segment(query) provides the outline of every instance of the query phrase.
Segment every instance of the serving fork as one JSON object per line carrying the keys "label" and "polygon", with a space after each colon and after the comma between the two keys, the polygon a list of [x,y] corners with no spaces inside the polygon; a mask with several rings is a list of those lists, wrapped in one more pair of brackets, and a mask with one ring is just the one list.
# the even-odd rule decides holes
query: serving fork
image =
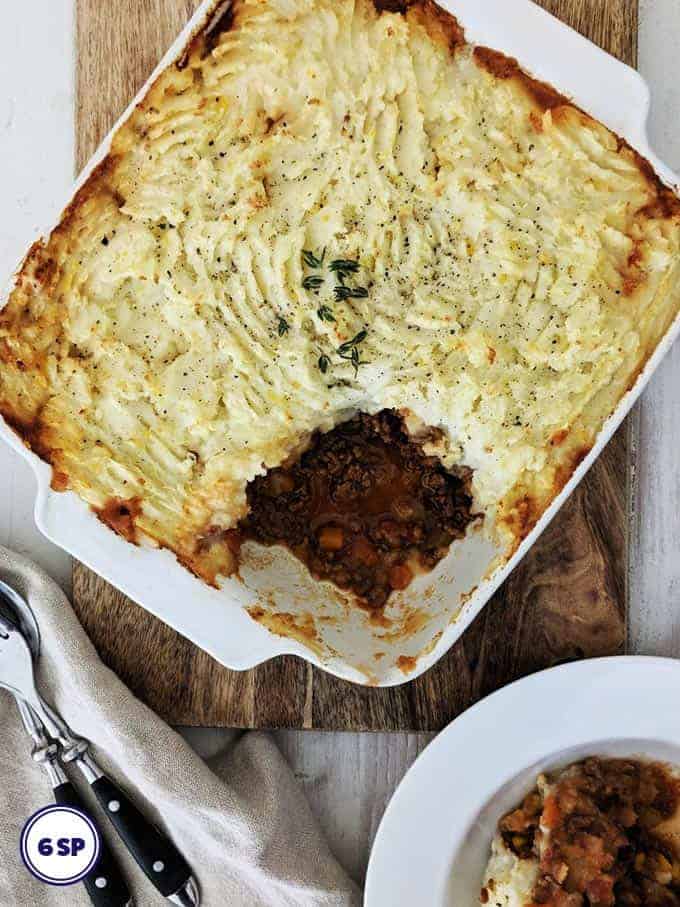
{"label": "serving fork", "polygon": [[[34,760],[42,766],[50,781],[54,792],[55,801],[58,805],[71,807],[89,816],[89,811],[76,789],[67,778],[57,758],[58,745],[48,737],[42,724],[30,707],[20,697],[16,699],[23,725],[34,742],[32,754]],[[83,883],[89,895],[94,907],[134,907],[134,902],[126,882],[104,837],[100,832],[100,842],[99,855],[96,865],[83,879]]]}
{"label": "serving fork", "polygon": [[[0,611],[0,685],[10,691],[19,702],[22,719],[36,746],[34,758],[42,764],[52,783],[56,796],[79,798],[56,761],[56,746],[49,738],[60,745],[62,762],[72,763],[84,777],[113,826],[140,867],[157,890],[172,903],[184,907],[197,907],[200,903],[199,891],[190,867],[175,845],[140,812],[121,788],[105,775],[89,751],[89,742],[73,733],[60,715],[45,702],[36,687],[33,669],[33,655],[39,655],[39,635],[36,621],[27,603],[10,587],[0,580],[0,599],[7,606]],[[88,891],[95,904],[104,907],[117,907],[130,901],[103,900],[102,893],[115,879],[118,887],[123,883],[112,856],[106,866],[108,877],[99,872],[101,861],[91,885],[97,891]],[[19,615],[21,625],[6,614],[8,609],[12,615]],[[26,639],[32,642],[33,654]],[[106,877],[107,885],[100,883]]]}

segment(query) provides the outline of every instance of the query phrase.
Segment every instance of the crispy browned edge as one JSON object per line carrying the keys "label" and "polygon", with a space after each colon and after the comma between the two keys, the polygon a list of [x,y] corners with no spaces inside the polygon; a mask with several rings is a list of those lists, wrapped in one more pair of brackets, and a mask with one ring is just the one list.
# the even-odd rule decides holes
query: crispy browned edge
{"label": "crispy browned edge", "polygon": [[[535,129],[541,130],[541,114],[549,110],[556,117],[562,109],[577,109],[589,123],[594,119],[550,85],[534,78],[521,68],[517,60],[487,47],[477,46],[473,53],[478,65],[499,80],[517,80],[538,109],[530,118]],[[370,0],[379,14],[389,13],[412,16],[426,29],[432,40],[442,45],[452,54],[466,43],[464,30],[454,15],[441,8],[434,0]],[[503,519],[513,538],[515,550],[533,529],[549,504],[560,492],[590,451],[590,445],[572,451],[557,474],[551,494],[540,500],[527,494],[514,502]],[[172,66],[183,69],[193,54],[209,55],[219,35],[238,26],[239,0],[217,0]],[[52,489],[64,492],[69,486],[69,477],[59,466],[59,450],[46,443],[39,413],[29,425],[9,406],[0,403],[0,414],[28,448],[53,467]],[[630,155],[654,191],[656,200],[638,213],[652,217],[666,219],[680,215],[680,200],[672,189],[663,184],[651,164],[622,138],[617,136],[618,150]],[[101,520],[114,531],[136,545],[140,540],[136,520],[141,510],[141,501],[136,497],[129,500],[113,499],[95,511]],[[110,152],[97,166],[66,209],[51,237],[67,231],[74,217],[94,194],[106,189],[107,176],[115,167],[117,156]],[[56,276],[57,264],[47,253],[47,243],[41,239],[31,247],[18,273],[17,286],[29,275],[48,291]],[[193,558],[177,551],[158,538],[159,544],[172,549],[185,567],[208,583],[215,585],[225,561],[217,556],[213,564],[206,564],[204,546],[207,539],[220,532],[213,527],[205,527]],[[629,260],[630,276],[625,288],[629,294],[635,289],[639,251],[635,249]],[[10,351],[0,343],[0,362],[12,360]],[[557,447],[566,439],[568,432],[560,432],[551,441]],[[154,81],[136,107],[143,108]],[[642,367],[630,379],[629,388],[634,387]]]}

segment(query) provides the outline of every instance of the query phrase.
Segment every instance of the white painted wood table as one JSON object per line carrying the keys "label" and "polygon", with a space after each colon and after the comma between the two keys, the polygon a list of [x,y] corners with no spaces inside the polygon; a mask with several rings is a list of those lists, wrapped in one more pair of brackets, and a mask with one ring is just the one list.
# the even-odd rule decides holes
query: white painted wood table
{"label": "white painted wood table", "polygon": [[[51,220],[73,179],[73,0],[35,0],[30,8],[23,4],[3,4],[3,53],[0,57],[0,264],[0,275],[9,274],[35,232]],[[680,656],[680,543],[680,346],[676,346],[645,394],[637,410],[634,505],[630,554],[631,644],[634,652]],[[304,732],[280,732],[275,736],[305,789],[336,854],[355,878],[363,878],[373,836],[388,800],[409,765],[429,741],[427,734],[328,734]],[[676,0],[641,0],[640,68],[652,86],[654,98],[651,125],[652,142],[661,157],[680,173],[680,3]],[[28,466],[4,446],[0,448],[0,542],[35,558],[68,591],[70,584],[70,559],[42,538],[33,523],[34,480]],[[226,744],[229,732],[185,732],[191,743],[204,755]]]}

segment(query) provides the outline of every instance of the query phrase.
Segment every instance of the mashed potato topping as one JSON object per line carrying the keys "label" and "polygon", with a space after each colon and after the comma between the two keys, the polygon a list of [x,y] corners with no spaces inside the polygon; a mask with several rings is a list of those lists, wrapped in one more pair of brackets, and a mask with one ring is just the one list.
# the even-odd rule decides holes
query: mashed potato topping
{"label": "mashed potato topping", "polygon": [[227,531],[246,513],[246,483],[298,450],[316,429],[328,429],[357,410],[407,409],[418,421],[443,429],[442,462],[472,468],[475,505],[508,531],[508,552],[522,539],[568,477],[668,326],[678,307],[680,224],[677,200],[625,143],[502,56],[467,44],[456,21],[428,0],[383,9],[370,0],[236,0],[220,22],[196,36],[184,57],[164,72],[114,139],[109,157],[91,176],[51,237],[31,250],[0,320],[0,413],[54,469],[54,487],[75,489],[115,529],[134,542],[144,536],[173,549],[183,562],[210,582],[234,566]]}
{"label": "mashed potato topping", "polygon": [[525,907],[532,902],[532,895],[539,873],[539,864],[537,859],[521,859],[508,848],[499,836],[493,842],[491,856],[485,873],[483,897],[479,901],[492,907]]}

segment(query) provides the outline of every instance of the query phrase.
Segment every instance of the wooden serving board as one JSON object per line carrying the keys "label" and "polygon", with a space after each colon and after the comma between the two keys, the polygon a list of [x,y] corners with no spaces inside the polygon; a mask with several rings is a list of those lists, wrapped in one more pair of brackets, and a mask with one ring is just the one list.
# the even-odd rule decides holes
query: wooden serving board
{"label": "wooden serving board", "polygon": [[[359,730],[439,730],[477,699],[527,673],[573,658],[619,653],[625,650],[629,431],[624,427],[549,529],[459,643],[426,675],[398,689],[363,689],[331,677],[294,657],[280,658],[244,674],[228,671],[191,643],[129,600],[80,564],[74,566],[74,606],[103,658],[145,702],[171,723],[181,725]],[[77,0],[77,166],[81,168],[199,3],[194,0]],[[638,0],[541,0],[544,7],[629,64],[636,63]]]}

